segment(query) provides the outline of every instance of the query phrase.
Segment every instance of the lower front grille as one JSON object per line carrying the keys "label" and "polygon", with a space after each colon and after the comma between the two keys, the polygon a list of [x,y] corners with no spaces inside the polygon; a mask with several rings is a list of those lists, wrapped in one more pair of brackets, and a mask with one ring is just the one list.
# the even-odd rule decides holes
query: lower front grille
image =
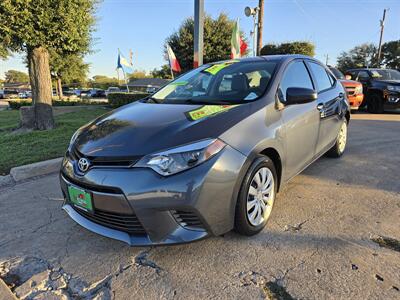
{"label": "lower front grille", "polygon": [[198,229],[205,230],[204,226],[202,222],[196,214],[192,212],[176,210],[177,211],[172,211],[173,216],[180,225],[185,228],[192,229]]}
{"label": "lower front grille", "polygon": [[98,210],[96,209],[94,213],[90,213],[80,209],[73,206],[74,210],[82,216],[93,222],[106,227],[125,232],[131,234],[142,235],[146,234],[146,232],[141,224],[137,218],[135,214],[129,215],[120,214]]}

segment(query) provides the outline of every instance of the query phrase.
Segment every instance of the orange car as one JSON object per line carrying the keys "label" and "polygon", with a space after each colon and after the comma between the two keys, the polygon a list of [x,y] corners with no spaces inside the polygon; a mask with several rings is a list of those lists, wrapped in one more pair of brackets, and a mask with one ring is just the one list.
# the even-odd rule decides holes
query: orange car
{"label": "orange car", "polygon": [[357,81],[351,80],[347,80],[343,74],[342,72],[341,72],[337,69],[333,67],[328,67],[345,88],[346,90],[350,106],[352,110],[358,110],[362,103],[364,98],[363,91],[363,87],[361,83]]}

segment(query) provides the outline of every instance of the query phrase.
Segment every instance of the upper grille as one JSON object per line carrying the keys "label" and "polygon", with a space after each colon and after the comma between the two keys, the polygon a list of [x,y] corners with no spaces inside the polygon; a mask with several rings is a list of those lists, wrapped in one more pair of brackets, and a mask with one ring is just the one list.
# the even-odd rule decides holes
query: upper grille
{"label": "upper grille", "polygon": [[114,157],[86,156],[84,155],[75,148],[77,147],[72,147],[71,151],[66,154],[72,159],[78,161],[80,158],[85,157],[90,160],[90,167],[123,167],[127,168],[131,166],[135,163],[141,158],[139,157]]}
{"label": "upper grille", "polygon": [[93,222],[103,226],[132,234],[142,235],[147,233],[146,232],[143,227],[137,218],[135,214],[129,215],[125,215],[111,212],[107,212],[95,209],[94,213],[90,213],[80,209],[73,206],[74,210],[81,215],[86,218]]}
{"label": "upper grille", "polygon": [[204,227],[202,222],[196,214],[192,212],[186,211],[182,211],[178,210],[176,211],[172,211],[173,215],[178,223],[183,227],[185,228],[192,229],[200,229],[204,230]]}

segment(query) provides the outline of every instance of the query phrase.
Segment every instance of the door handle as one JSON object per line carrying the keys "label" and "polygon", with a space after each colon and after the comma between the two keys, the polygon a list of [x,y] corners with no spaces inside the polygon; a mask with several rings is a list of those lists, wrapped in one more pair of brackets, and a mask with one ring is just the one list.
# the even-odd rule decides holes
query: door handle
{"label": "door handle", "polygon": [[319,104],[318,103],[317,108],[319,111],[323,110],[324,106],[323,104]]}

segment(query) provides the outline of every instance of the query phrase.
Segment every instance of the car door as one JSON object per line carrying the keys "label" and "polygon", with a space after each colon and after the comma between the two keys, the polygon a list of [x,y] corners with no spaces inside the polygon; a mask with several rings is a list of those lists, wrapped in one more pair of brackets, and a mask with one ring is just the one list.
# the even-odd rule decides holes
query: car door
{"label": "car door", "polygon": [[314,61],[307,60],[307,64],[311,72],[318,93],[317,108],[319,112],[320,122],[320,127],[316,149],[315,156],[319,156],[320,154],[325,152],[332,146],[336,139],[341,123],[341,118],[339,117],[341,105],[340,102],[345,96],[344,90],[341,87],[335,78],[328,72],[324,66]]}
{"label": "car door", "polygon": [[358,74],[356,80],[362,83],[363,87],[363,91],[367,92],[370,86],[371,78],[368,72],[364,70],[360,70]]}
{"label": "car door", "polygon": [[278,100],[283,104],[282,113],[284,136],[284,142],[286,155],[285,158],[285,170],[289,179],[303,170],[312,160],[314,156],[316,143],[317,143],[320,119],[316,101],[302,104],[285,105],[286,93],[286,89],[295,87],[302,88],[315,89],[309,73],[302,59],[298,59],[290,63],[286,68],[282,77],[278,91]]}

